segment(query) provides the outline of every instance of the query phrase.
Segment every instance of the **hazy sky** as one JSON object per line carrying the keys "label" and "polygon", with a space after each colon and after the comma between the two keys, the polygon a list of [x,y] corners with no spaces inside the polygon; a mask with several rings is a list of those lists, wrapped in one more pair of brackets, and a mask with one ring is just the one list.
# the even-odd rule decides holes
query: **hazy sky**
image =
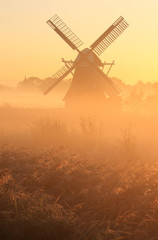
{"label": "hazy sky", "polygon": [[157,65],[158,57],[158,0],[79,0],[9,0],[0,0],[0,29],[1,33],[0,44],[0,84],[6,84],[15,85],[18,81],[23,80],[25,76],[36,76],[42,78],[50,76],[62,66],[61,58],[70,59],[74,59],[77,53],[70,48],[45,22],[56,13],[61,17],[64,22],[77,34],[85,44],[83,47],[89,46],[121,15],[129,22],[130,26],[101,56],[102,61],[110,61],[115,60],[116,64],[111,71],[110,76],[114,76],[119,78],[128,83],[134,83],[139,80],[146,81],[158,81],[158,69]]}

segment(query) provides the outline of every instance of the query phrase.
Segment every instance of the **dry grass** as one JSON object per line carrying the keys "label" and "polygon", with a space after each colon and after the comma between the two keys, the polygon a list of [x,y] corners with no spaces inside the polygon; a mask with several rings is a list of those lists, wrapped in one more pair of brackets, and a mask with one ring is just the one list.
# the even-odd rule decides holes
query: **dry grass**
{"label": "dry grass", "polygon": [[[98,122],[93,118],[81,118],[78,123],[78,129],[74,123],[70,125],[61,118],[58,120],[53,120],[49,117],[39,117],[37,121],[30,121],[29,127],[16,132],[16,128],[12,129],[14,134],[7,137],[7,132],[4,131],[5,141],[0,144],[0,239],[13,240],[31,239],[32,240],[47,240],[51,239],[56,240],[84,240],[156,240],[158,235],[158,162],[155,160],[151,161],[147,161],[140,156],[135,138],[131,126],[121,130],[121,136],[119,140],[112,141],[107,138],[106,134],[106,130],[103,122]],[[15,133],[17,133],[18,138],[15,142]],[[9,140],[12,135],[12,141]]]}

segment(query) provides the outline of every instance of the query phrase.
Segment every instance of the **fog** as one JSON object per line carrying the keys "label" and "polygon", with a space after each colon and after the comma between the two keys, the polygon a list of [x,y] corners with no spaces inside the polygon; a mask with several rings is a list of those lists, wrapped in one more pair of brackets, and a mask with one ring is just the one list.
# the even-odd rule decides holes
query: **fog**
{"label": "fog", "polygon": [[[133,86],[123,84],[117,79],[115,81],[120,82],[120,86],[123,89],[121,95],[115,101],[107,99],[104,108],[99,105],[95,111],[84,111],[84,103],[81,102],[75,112],[65,110],[63,98],[66,91],[55,91],[45,97],[40,91],[34,91],[22,90],[14,88],[6,88],[1,90],[0,105],[0,137],[1,145],[8,144],[30,147],[42,147],[66,145],[74,148],[74,144],[81,145],[82,139],[90,142],[90,138],[96,141],[96,145],[107,143],[108,145],[111,143],[113,147],[125,138],[130,136],[124,136],[130,134],[134,140],[137,150],[142,158],[147,159],[151,161],[156,158],[158,154],[156,150],[158,139],[158,110],[157,106],[158,102],[158,92],[157,83],[150,83],[144,84],[140,82]],[[63,128],[67,130],[62,130]]]}
{"label": "fog", "polygon": [[0,182],[0,213],[1,219],[0,224],[1,228],[0,239],[36,239],[40,240],[47,239],[89,239],[93,240],[100,239],[117,239],[140,240],[157,239],[158,220],[157,215],[157,195],[158,153],[157,149],[158,137],[158,98],[157,83],[150,83],[144,84],[140,82],[133,86],[127,85],[115,79],[122,90],[121,94],[114,99],[106,98],[103,104],[96,100],[87,108],[85,101],[79,102],[74,109],[65,108],[62,100],[66,93],[65,89],[52,91],[49,95],[45,96],[37,90],[16,88],[1,88],[0,93]]}

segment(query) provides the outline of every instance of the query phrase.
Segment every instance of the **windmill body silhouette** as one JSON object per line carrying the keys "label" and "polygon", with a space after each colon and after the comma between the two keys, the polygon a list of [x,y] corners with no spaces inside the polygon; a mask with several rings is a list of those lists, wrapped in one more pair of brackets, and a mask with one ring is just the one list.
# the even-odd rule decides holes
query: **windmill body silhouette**
{"label": "windmill body silhouette", "polygon": [[86,48],[81,51],[79,49],[83,43],[70,29],[56,14],[51,19],[47,21],[48,25],[74,50],[78,51],[78,55],[75,61],[65,61],[63,58],[62,60],[65,64],[62,68],[57,71],[52,77],[43,81],[40,87],[45,95],[50,92],[53,88],[63,80],[68,74],[72,73],[73,77],[71,85],[64,99],[66,107],[72,109],[78,109],[80,105],[82,109],[83,108],[94,108],[98,106],[104,105],[106,99],[105,94],[110,97],[114,97],[118,95],[118,91],[111,80],[103,71],[101,68],[105,65],[110,65],[110,69],[114,63],[102,63],[98,56],[100,56],[121,34],[128,26],[128,24],[123,17],[119,17],[89,48]]}

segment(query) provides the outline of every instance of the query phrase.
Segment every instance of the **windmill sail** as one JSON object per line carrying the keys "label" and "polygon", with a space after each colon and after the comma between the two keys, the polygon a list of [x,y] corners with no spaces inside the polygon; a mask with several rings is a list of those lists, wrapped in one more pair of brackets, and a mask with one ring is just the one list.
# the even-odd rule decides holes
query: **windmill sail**
{"label": "windmill sail", "polygon": [[49,92],[63,79],[70,73],[72,72],[75,67],[76,66],[72,63],[74,62],[69,62],[56,72],[52,77],[45,80],[44,80],[40,86],[40,89],[44,92],[42,93],[46,95]]}
{"label": "windmill sail", "polygon": [[118,95],[119,91],[115,88],[117,87],[114,87],[113,82],[105,75],[104,79],[105,79],[104,83],[104,87],[105,91],[109,97],[113,97]]}
{"label": "windmill sail", "polygon": [[69,46],[74,50],[80,51],[78,49],[82,44],[83,46],[83,43],[70,29],[57,15],[54,15],[52,18],[47,21],[47,23],[61,38],[65,41],[66,41]]}
{"label": "windmill sail", "polygon": [[103,84],[106,94],[111,97],[117,96],[120,92],[114,85],[112,81],[111,81],[109,77],[107,77],[107,76],[100,68],[96,67],[95,67],[98,72],[100,73],[104,80]]}
{"label": "windmill sail", "polygon": [[122,16],[120,16],[103,34],[90,46],[91,48],[96,54],[101,55],[104,51],[106,49],[116,40],[129,25]]}

